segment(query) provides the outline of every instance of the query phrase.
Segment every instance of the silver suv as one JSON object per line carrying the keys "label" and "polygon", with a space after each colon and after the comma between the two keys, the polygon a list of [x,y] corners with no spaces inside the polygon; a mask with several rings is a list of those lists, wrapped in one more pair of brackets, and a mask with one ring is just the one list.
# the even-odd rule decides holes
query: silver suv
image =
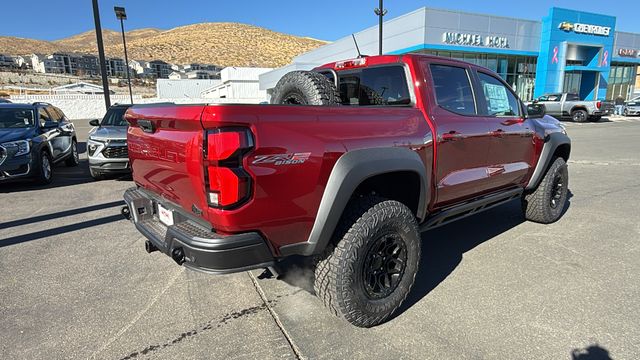
{"label": "silver suv", "polygon": [[89,122],[94,128],[90,130],[87,145],[87,151],[89,159],[89,167],[91,176],[96,180],[102,180],[108,174],[121,174],[130,172],[127,143],[127,123],[123,116],[127,109],[132,105],[116,105],[110,107],[102,120],[94,119]]}

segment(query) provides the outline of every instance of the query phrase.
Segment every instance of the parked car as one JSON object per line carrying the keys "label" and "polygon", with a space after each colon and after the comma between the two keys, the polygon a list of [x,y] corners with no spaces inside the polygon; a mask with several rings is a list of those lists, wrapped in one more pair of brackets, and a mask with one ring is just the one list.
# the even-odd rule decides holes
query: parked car
{"label": "parked car", "polygon": [[128,173],[130,172],[127,144],[127,129],[128,125],[126,121],[123,117],[126,111],[131,105],[127,104],[117,104],[110,107],[102,119],[94,119],[88,123],[95,127],[90,131],[87,146],[90,173],[93,178],[97,180],[104,179],[105,175]]}
{"label": "parked car", "polygon": [[546,114],[559,118],[570,118],[575,122],[598,121],[604,116],[612,114],[614,110],[613,103],[599,100],[597,101],[582,101],[577,94],[565,93],[557,93],[555,94],[546,94],[534,100],[533,103],[543,103],[546,109]]}
{"label": "parked car", "polygon": [[624,114],[624,116],[629,116],[640,115],[640,99],[636,101],[629,101],[625,103]]}
{"label": "parked car", "polygon": [[77,146],[77,140],[74,127],[61,110],[47,103],[19,104],[2,103],[0,107],[0,180],[24,178],[32,178],[43,185],[51,182],[54,164],[64,162],[68,166],[76,166],[79,162]]}
{"label": "parked car", "polygon": [[127,205],[122,211],[146,238],[146,252],[162,251],[180,265],[216,275],[264,267],[278,274],[277,262],[291,255],[315,257],[315,292],[332,312],[357,326],[367,327],[382,323],[399,308],[414,283],[421,256],[421,231],[428,230],[513,200],[521,201],[526,219],[545,224],[559,220],[566,206],[568,186],[567,162],[571,147],[570,140],[557,119],[542,114],[543,105],[524,106],[509,86],[493,71],[465,62],[431,56],[410,54],[365,57],[327,64],[312,71],[296,71],[286,74],[274,88],[271,105],[135,105],[127,111],[129,152],[135,185],[123,194]]}

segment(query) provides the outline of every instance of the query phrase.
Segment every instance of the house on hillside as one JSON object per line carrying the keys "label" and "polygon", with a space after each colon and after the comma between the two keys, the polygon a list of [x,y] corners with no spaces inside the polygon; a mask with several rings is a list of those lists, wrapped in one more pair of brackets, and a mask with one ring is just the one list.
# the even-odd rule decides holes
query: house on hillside
{"label": "house on hillside", "polygon": [[31,65],[32,69],[36,72],[40,73],[55,74],[65,74],[65,68],[63,59],[60,55],[56,55],[32,54],[30,57]]}
{"label": "house on hillside", "polygon": [[259,76],[274,69],[270,68],[233,67],[226,67],[220,73],[221,79],[221,83],[206,89],[202,92],[200,97],[207,99],[214,99],[220,102],[236,102],[259,103],[267,100],[267,91],[259,89]]}
{"label": "house on hillside", "polygon": [[0,54],[0,67],[5,68],[12,68],[17,66],[16,62],[16,58],[12,56],[3,54]]}
{"label": "house on hillside", "polygon": [[[104,94],[103,88],[101,86],[84,82],[76,82],[78,83],[69,84],[52,88],[52,92],[56,94],[86,94],[84,95],[92,94]],[[109,91],[110,94],[116,94],[112,91]]]}
{"label": "house on hillside", "polygon": [[120,58],[106,58],[106,70],[107,74],[111,77],[122,78],[126,78],[126,65],[124,60]]}
{"label": "house on hillside", "polygon": [[186,79],[186,74],[183,73],[178,71],[174,71],[167,77],[171,80],[175,80]]}

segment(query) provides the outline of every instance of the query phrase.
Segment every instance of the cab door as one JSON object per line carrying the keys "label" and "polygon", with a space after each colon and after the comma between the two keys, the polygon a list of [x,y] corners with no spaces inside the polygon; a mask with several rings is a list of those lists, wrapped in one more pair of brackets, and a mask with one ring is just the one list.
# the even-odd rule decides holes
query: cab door
{"label": "cab door", "polygon": [[478,107],[473,93],[471,69],[464,65],[444,63],[428,63],[424,62],[425,74],[430,74],[431,86],[434,92],[435,106],[430,107],[429,114],[435,128],[436,138],[435,180],[436,188],[436,198],[435,207],[440,207],[469,199],[482,193],[488,186],[488,178],[487,171],[490,142],[487,120],[478,113]]}
{"label": "cab door", "polygon": [[489,164],[487,171],[491,188],[498,189],[517,186],[525,182],[534,167],[534,129],[530,120],[526,119],[520,101],[509,86],[497,77],[489,73],[478,70],[476,73],[478,88],[476,92],[479,96],[480,112],[485,118],[489,127],[490,143],[490,148],[488,156]]}

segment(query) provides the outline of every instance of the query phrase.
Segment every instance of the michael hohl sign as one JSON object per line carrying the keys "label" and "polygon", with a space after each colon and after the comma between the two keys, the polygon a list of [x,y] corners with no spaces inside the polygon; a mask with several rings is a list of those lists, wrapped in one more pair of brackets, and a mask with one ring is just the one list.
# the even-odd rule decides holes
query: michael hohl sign
{"label": "michael hohl sign", "polygon": [[445,32],[442,36],[442,42],[447,44],[462,45],[486,47],[503,48],[509,48],[508,37],[492,36],[483,36],[479,34],[475,34],[451,32]]}

